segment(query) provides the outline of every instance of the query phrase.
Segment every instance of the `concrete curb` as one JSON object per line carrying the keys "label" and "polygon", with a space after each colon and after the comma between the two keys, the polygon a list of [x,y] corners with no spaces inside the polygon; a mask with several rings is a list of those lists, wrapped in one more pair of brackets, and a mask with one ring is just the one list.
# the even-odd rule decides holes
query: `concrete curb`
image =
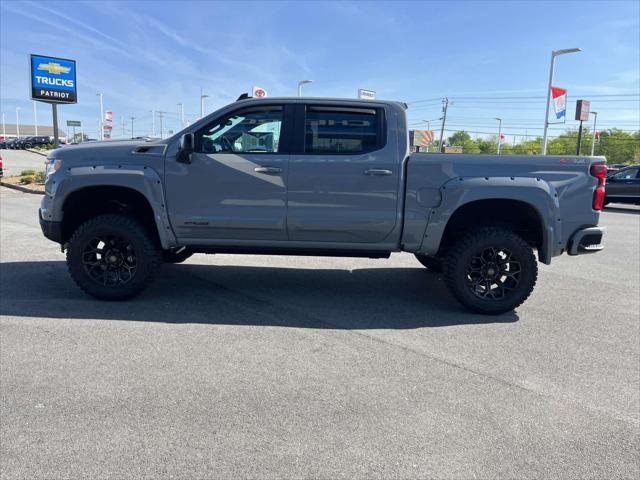
{"label": "concrete curb", "polygon": [[34,153],[43,156],[47,157],[47,153],[43,153],[43,152],[31,149],[24,149],[32,153]]}
{"label": "concrete curb", "polygon": [[20,185],[10,184],[0,181],[1,186],[20,191],[26,193],[37,194],[44,195],[45,191],[35,191],[28,188]]}

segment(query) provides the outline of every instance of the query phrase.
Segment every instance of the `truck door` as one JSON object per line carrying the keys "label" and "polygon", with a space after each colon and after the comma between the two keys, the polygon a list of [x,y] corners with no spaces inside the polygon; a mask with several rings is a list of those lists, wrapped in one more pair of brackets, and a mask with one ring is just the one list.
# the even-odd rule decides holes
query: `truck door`
{"label": "truck door", "polygon": [[294,108],[276,104],[242,108],[215,120],[195,133],[195,151],[191,155],[191,164],[178,163],[173,159],[167,159],[165,176],[168,209],[173,227],[179,239],[189,243],[219,239],[268,240],[286,240],[286,180],[289,156],[284,147],[288,134],[289,122],[285,122],[286,113]]}
{"label": "truck door", "polygon": [[367,243],[383,242],[396,225],[397,216],[400,167],[395,139],[388,139],[384,108],[364,105],[346,106],[311,104],[298,104],[296,112],[294,148],[289,165],[287,229],[291,241]]}

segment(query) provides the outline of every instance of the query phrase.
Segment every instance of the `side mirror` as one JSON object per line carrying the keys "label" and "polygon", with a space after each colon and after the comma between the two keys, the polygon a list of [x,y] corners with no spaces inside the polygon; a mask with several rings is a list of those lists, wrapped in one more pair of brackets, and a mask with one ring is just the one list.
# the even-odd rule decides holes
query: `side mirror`
{"label": "side mirror", "polygon": [[193,133],[188,133],[183,135],[180,139],[179,148],[176,158],[177,161],[181,163],[190,164],[191,162],[190,156],[194,149],[194,137]]}

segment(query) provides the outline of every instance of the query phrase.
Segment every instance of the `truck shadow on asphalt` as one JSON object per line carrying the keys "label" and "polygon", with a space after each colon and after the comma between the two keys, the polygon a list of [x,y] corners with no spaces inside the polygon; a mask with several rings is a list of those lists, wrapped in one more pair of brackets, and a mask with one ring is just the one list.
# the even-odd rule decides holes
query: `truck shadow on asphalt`
{"label": "truck shadow on asphalt", "polygon": [[495,316],[476,315],[467,311],[447,292],[442,276],[422,268],[363,268],[354,270],[285,268],[254,266],[225,266],[189,264],[165,265],[161,276],[140,297],[124,302],[106,302],[93,299],[78,289],[69,276],[64,262],[59,261],[2,263],[0,282],[0,314],[8,316],[65,319],[119,320],[187,324],[274,326],[325,329],[410,329],[428,327],[516,322],[519,318],[516,312]]}

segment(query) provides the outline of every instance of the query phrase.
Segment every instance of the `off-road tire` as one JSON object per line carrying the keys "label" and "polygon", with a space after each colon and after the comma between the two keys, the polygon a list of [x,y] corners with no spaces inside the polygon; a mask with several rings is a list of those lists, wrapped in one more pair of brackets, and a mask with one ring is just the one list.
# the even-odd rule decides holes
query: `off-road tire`
{"label": "off-road tire", "polygon": [[[482,228],[471,232],[454,244],[449,251],[444,263],[444,272],[447,285],[451,293],[463,306],[472,311],[483,314],[500,314],[511,311],[523,303],[530,296],[537,280],[537,262],[532,249],[521,237],[509,230],[502,228]],[[491,249],[510,252],[512,256],[511,264],[508,268],[513,268],[511,275],[515,276],[514,271],[518,267],[514,265],[519,263],[518,282],[514,287],[515,281],[509,286],[509,290],[503,287],[504,298],[479,298],[483,292],[497,292],[491,283],[488,289],[475,283],[469,273],[474,266],[473,262],[477,260],[479,252],[483,257],[485,251],[491,252]],[[499,280],[487,280],[487,282],[496,282],[494,287],[499,288]],[[497,278],[506,278],[505,282],[510,281],[508,277],[499,273]],[[507,261],[499,265],[506,265]],[[498,259],[497,264],[502,260]]]}
{"label": "off-road tire", "polygon": [[[136,220],[129,216],[121,214],[106,214],[91,219],[80,225],[71,237],[67,251],[67,265],[72,278],[81,289],[88,294],[102,300],[124,300],[129,299],[137,295],[151,283],[159,273],[162,263],[162,256],[160,247],[147,230]],[[130,276],[125,284],[117,285],[103,285],[89,275],[88,270],[92,267],[87,267],[82,257],[86,258],[86,250],[90,243],[104,236],[114,236],[120,238],[130,246],[134,252],[135,264],[134,274]]]}
{"label": "off-road tire", "polygon": [[183,250],[177,253],[173,251],[169,250],[163,250],[162,253],[163,261],[166,263],[174,263],[172,264],[182,263],[193,255],[193,253],[187,249],[183,249]]}
{"label": "off-road tire", "polygon": [[442,258],[432,256],[423,254],[415,254],[416,259],[425,267],[429,270],[434,272],[441,273],[443,272],[443,264],[444,262]]}

